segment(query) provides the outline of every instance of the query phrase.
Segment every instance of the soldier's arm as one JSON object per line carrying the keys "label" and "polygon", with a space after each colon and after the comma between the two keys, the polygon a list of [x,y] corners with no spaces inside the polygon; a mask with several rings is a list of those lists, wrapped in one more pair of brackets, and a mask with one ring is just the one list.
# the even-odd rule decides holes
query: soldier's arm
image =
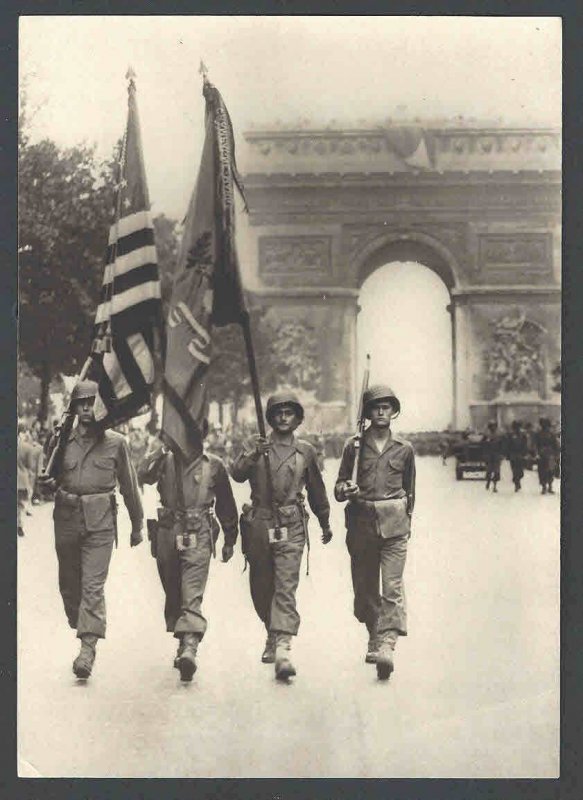
{"label": "soldier's arm", "polygon": [[308,502],[312,510],[318,519],[322,530],[329,528],[330,507],[322,475],[317,462],[316,450],[311,445],[307,455],[307,466],[306,487]]}
{"label": "soldier's arm", "polygon": [[161,473],[165,454],[166,456],[166,450],[162,445],[144,457],[139,466],[137,472],[139,478],[142,483],[153,484],[158,481]]}
{"label": "soldier's arm", "polygon": [[132,532],[136,532],[141,530],[143,523],[143,509],[137,481],[136,473],[131,461],[128,447],[124,439],[120,439],[119,446],[117,464],[117,475],[120,491],[124,500],[132,525]]}
{"label": "soldier's arm", "polygon": [[344,502],[347,498],[344,492],[346,484],[351,480],[355,455],[354,441],[352,437],[345,444],[342,455],[337,479],[335,484],[334,491],[335,499],[339,502]]}
{"label": "soldier's arm", "polygon": [[412,515],[415,502],[415,487],[416,475],[415,458],[412,446],[408,454],[405,464],[403,476],[403,487],[407,495],[407,511],[409,515]]}
{"label": "soldier's arm", "polygon": [[238,513],[234,497],[227,472],[223,464],[221,462],[218,467],[215,485],[216,496],[215,507],[216,514],[224,533],[225,545],[232,547],[236,543],[238,532]]}
{"label": "soldier's arm", "polygon": [[239,454],[230,464],[230,473],[232,478],[237,482],[242,483],[249,479],[253,470],[257,464],[259,457],[259,453],[257,450],[257,443],[258,437],[253,437],[246,442],[243,450]]}

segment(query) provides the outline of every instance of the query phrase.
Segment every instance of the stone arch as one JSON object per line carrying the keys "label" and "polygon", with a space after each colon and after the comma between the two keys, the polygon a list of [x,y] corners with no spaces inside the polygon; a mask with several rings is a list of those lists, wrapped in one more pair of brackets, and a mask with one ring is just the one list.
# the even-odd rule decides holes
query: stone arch
{"label": "stone arch", "polygon": [[355,271],[359,288],[378,267],[387,263],[399,261],[403,262],[410,261],[419,263],[435,272],[442,280],[450,292],[459,285],[459,266],[453,253],[435,237],[424,233],[405,229],[381,234],[366,243],[357,254],[355,264]]}

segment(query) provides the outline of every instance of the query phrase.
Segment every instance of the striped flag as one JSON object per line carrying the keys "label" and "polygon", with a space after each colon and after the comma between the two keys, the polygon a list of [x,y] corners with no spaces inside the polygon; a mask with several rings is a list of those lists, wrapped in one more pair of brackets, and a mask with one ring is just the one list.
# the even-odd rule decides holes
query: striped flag
{"label": "striped flag", "polygon": [[154,363],[156,349],[161,338],[162,324],[161,294],[153,227],[142,151],[134,75],[131,69],[128,73],[128,119],[122,147],[114,220],[110,229],[106,263],[100,300],[95,321],[96,360],[100,365],[98,379],[99,391],[94,408],[96,420],[107,426],[117,425],[149,410],[155,374]]}
{"label": "striped flag", "polygon": [[165,438],[174,449],[178,448],[188,462],[196,457],[202,449],[201,435],[207,414],[206,377],[212,354],[212,326],[240,322],[245,311],[235,240],[234,184],[242,192],[242,185],[235,161],[233,132],[229,115],[221,95],[205,76],[203,90],[206,103],[205,137],[198,176],[186,216],[167,323],[167,346],[165,366],[162,431]]}

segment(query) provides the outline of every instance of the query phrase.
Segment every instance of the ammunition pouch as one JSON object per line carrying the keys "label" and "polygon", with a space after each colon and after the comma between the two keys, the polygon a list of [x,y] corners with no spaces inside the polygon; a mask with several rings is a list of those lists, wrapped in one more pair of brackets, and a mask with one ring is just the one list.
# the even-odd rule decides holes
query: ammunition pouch
{"label": "ammunition pouch", "polygon": [[148,539],[150,542],[150,548],[152,557],[157,558],[158,541],[158,536],[159,524],[158,520],[152,519],[147,519],[147,531]]}

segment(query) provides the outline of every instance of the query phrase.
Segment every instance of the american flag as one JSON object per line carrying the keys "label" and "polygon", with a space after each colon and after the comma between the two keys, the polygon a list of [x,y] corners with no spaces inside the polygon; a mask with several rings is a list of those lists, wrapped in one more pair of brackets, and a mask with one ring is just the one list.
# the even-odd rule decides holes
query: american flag
{"label": "american flag", "polygon": [[106,263],[100,301],[95,318],[95,357],[100,366],[98,378],[99,390],[94,407],[96,420],[107,426],[117,425],[149,409],[155,374],[155,353],[162,336],[162,315],[160,281],[141,142],[134,75],[131,69],[128,73],[128,120],[122,144],[114,219],[110,229]]}

